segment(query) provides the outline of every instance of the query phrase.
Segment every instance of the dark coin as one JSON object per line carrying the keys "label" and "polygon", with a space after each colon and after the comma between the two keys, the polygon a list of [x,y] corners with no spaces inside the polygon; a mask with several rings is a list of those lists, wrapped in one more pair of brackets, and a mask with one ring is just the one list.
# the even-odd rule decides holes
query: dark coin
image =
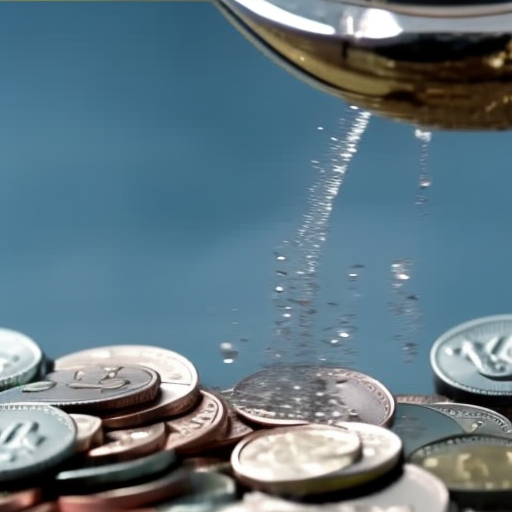
{"label": "dark coin", "polygon": [[423,446],[448,437],[463,434],[464,430],[455,420],[440,412],[422,405],[401,403],[397,403],[395,416],[393,426],[390,428],[402,439],[404,455],[407,458],[415,451]]}
{"label": "dark coin", "polygon": [[158,374],[153,370],[140,366],[106,366],[94,365],[78,369],[58,370],[47,375],[45,380],[28,384],[4,391],[0,395],[0,403],[6,403],[28,401],[42,403],[57,406],[70,412],[112,410],[150,401],[155,398],[160,382]]}
{"label": "dark coin", "polygon": [[76,437],[76,427],[69,415],[58,409],[47,405],[30,403],[0,404],[0,481],[3,483],[31,477],[57,465],[75,453]]}
{"label": "dark coin", "polygon": [[176,462],[176,453],[170,450],[169,451],[157,453],[131,461],[105,465],[77,469],[60,472],[55,478],[62,492],[77,492],[86,491],[91,492],[91,490],[108,484],[112,486],[117,485],[126,485],[144,477],[149,477],[170,469]]}
{"label": "dark coin", "polygon": [[335,425],[340,422],[352,421],[370,423],[376,425],[388,425],[392,420],[395,407],[394,398],[384,385],[365,374],[348,369],[310,366],[280,366],[261,371],[246,378],[235,386],[231,400],[234,407],[239,414],[250,421],[270,426],[298,425],[308,423],[320,423],[330,425]]}

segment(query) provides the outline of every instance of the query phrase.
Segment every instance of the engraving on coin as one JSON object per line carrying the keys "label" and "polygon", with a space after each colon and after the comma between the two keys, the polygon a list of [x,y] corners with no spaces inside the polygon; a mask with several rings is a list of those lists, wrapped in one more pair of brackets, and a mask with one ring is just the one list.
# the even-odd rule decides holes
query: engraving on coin
{"label": "engraving on coin", "polygon": [[165,444],[166,436],[165,424],[163,422],[152,425],[131,429],[112,431],[105,433],[106,443],[89,451],[87,455],[89,461],[96,463],[131,460],[146,455],[150,454],[160,449]]}
{"label": "engraving on coin", "polygon": [[395,395],[396,403],[409,403],[422,405],[427,404],[433,404],[441,402],[445,403],[453,401],[442,395],[437,394],[425,395],[420,395],[416,394],[414,395]]}
{"label": "engraving on coin", "polygon": [[79,452],[83,452],[87,451],[91,448],[100,445],[103,441],[103,435],[102,422],[100,418],[94,416],[79,414],[70,414],[70,416],[73,420],[77,428],[77,433],[76,450]]}
{"label": "engraving on coin", "polygon": [[67,414],[51,406],[28,403],[0,404],[0,479],[5,482],[34,475],[54,466],[73,455],[75,447],[76,429],[74,422]]}
{"label": "engraving on coin", "polygon": [[[60,407],[69,411],[82,410],[108,410],[121,408],[152,400],[156,396],[160,382],[158,374],[151,369],[140,366],[105,366],[95,365],[77,369],[59,370],[47,375],[44,383],[34,383],[0,392],[0,402],[7,403],[18,402],[29,397],[31,402],[41,402]],[[50,387],[47,383],[53,383]]]}
{"label": "engraving on coin", "polygon": [[28,382],[36,376],[42,363],[43,357],[42,351],[35,342],[23,334],[9,329],[0,329],[0,389],[4,389]]}
{"label": "engraving on coin", "polygon": [[[55,370],[71,368],[95,363],[100,364],[117,362],[124,365],[141,365],[154,370],[160,375],[161,382],[166,385],[166,394],[172,393],[173,415],[181,414],[190,408],[199,397],[199,380],[197,372],[192,363],[182,356],[170,350],[155,346],[135,345],[118,345],[89,349],[59,358],[55,362]],[[170,409],[171,402],[167,402],[167,410]],[[128,425],[116,424],[114,428]]]}
{"label": "engraving on coin", "polygon": [[490,397],[504,397],[512,394],[512,315],[499,315],[476,319],[454,327],[439,337],[433,345],[430,354],[431,364],[438,378],[446,384],[456,389],[479,395],[486,395]]}
{"label": "engraving on coin", "polygon": [[340,474],[343,469],[358,461],[361,456],[361,440],[357,434],[340,428],[321,425],[305,425],[292,427],[283,427],[271,430],[255,432],[249,435],[236,446],[232,454],[231,461],[234,472],[241,481],[252,487],[267,491],[298,495],[322,493],[337,489],[335,474]]}
{"label": "engraving on coin", "polygon": [[308,423],[320,423],[330,425],[335,425],[340,422],[351,421],[365,422],[380,425],[385,425],[391,422],[395,405],[393,396],[381,383],[362,373],[347,369],[309,366],[281,366],[256,373],[243,380],[235,386],[231,400],[238,413],[251,421],[267,425],[298,425]]}
{"label": "engraving on coin", "polygon": [[472,434],[479,434],[503,436],[510,436],[512,433],[512,423],[509,419],[493,410],[482,407],[467,404],[451,403],[428,404],[429,407],[448,415],[452,418],[464,429],[465,433]]}
{"label": "engraving on coin", "polygon": [[226,428],[228,419],[226,406],[217,396],[202,389],[201,393],[202,398],[196,409],[185,415],[166,422],[169,434],[166,445],[166,449],[174,449],[181,454],[187,454],[196,453],[208,445]]}

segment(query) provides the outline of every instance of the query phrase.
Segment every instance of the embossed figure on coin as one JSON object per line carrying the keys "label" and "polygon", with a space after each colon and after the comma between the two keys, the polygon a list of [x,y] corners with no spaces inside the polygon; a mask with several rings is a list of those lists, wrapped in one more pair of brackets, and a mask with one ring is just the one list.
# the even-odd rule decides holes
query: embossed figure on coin
{"label": "embossed figure on coin", "polygon": [[39,426],[38,423],[31,421],[24,421],[22,422],[15,422],[11,424],[0,433],[0,463],[12,462],[18,459],[33,455],[36,451],[38,447],[46,438],[38,433]]}
{"label": "embossed figure on coin", "polygon": [[0,374],[10,370],[13,367],[17,365],[20,360],[20,356],[18,354],[9,352],[0,352]]}
{"label": "embossed figure on coin", "polygon": [[[98,379],[97,375],[89,376],[86,370],[81,369],[76,371],[73,382],[66,384],[67,387],[74,389],[97,389],[102,391],[121,389],[127,387],[130,383],[129,379],[118,377],[119,372],[124,368],[122,366],[114,367],[103,367],[104,374]],[[92,378],[93,382],[87,382],[87,378]]]}

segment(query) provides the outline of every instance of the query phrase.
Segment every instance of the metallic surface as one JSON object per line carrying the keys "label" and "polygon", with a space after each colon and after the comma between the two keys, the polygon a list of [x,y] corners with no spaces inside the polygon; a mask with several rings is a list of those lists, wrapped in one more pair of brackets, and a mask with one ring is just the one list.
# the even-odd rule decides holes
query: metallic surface
{"label": "metallic surface", "polygon": [[445,438],[463,434],[465,432],[461,425],[452,418],[441,412],[418,404],[410,404],[398,403],[397,405],[394,423],[390,429],[402,439],[404,455],[407,458],[415,451],[423,446]]}
{"label": "metallic surface", "polygon": [[33,379],[37,374],[44,358],[41,350],[35,342],[27,336],[17,331],[6,329],[0,329],[0,389],[4,389],[26,383]]}
{"label": "metallic surface", "polygon": [[69,414],[75,423],[77,430],[76,451],[81,452],[85,452],[103,443],[103,434],[102,421],[99,417],[81,414]]}
{"label": "metallic surface", "polygon": [[96,411],[117,409],[143,403],[154,399],[158,391],[160,379],[157,373],[151,369],[140,366],[109,366],[91,365],[77,369],[71,369],[55,371],[47,375],[44,380],[4,391],[0,395],[0,402],[6,403],[26,401],[45,403],[63,408],[71,412]]}
{"label": "metallic surface", "polygon": [[397,403],[409,403],[422,405],[443,402],[450,402],[452,401],[443,395],[436,394],[426,395],[422,395],[416,394],[414,395],[395,395],[395,399]]}
{"label": "metallic surface", "polygon": [[392,420],[395,407],[394,398],[384,385],[363,373],[347,369],[310,366],[280,366],[261,371],[246,378],[236,385],[231,399],[233,406],[240,415],[254,422],[272,426],[298,425],[310,422],[334,425],[340,422],[351,421],[365,422],[378,425],[388,425]]}
{"label": "metallic surface", "polygon": [[48,405],[29,403],[0,404],[0,481],[7,482],[30,477],[56,466],[74,454],[76,441],[76,426],[72,419],[66,413]]}
{"label": "metallic surface", "polygon": [[323,493],[336,490],[344,486],[339,484],[344,478],[343,470],[350,467],[361,459],[362,443],[357,433],[340,428],[321,425],[304,425],[292,427],[284,427],[256,432],[248,436],[235,447],[231,457],[231,461],[234,473],[240,481],[251,487],[269,492],[294,495],[298,496]]}
{"label": "metallic surface", "polygon": [[42,499],[42,490],[37,488],[14,492],[0,492],[0,512],[13,512],[31,507],[39,503]]}

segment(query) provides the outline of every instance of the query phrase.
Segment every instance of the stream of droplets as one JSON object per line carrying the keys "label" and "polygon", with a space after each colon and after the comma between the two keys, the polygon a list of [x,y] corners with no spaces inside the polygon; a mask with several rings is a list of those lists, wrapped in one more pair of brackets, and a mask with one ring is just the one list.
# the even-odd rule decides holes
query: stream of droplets
{"label": "stream of droplets", "polygon": [[[334,202],[343,183],[351,162],[358,149],[358,145],[368,125],[371,115],[367,112],[351,106],[347,115],[341,118],[341,132],[346,134],[340,140],[332,135],[329,141],[328,163],[324,166],[317,160],[312,161],[313,168],[318,174],[318,178],[309,190],[307,206],[300,225],[292,238],[284,241],[274,254],[277,262],[276,276],[273,292],[273,300],[277,316],[274,322],[271,345],[267,348],[265,365],[273,365],[277,363],[296,364],[307,364],[316,358],[316,342],[314,329],[317,316],[317,299],[319,288],[319,266],[323,247],[327,239],[330,219]],[[354,329],[345,315],[336,334],[342,342]],[[352,280],[356,274],[361,269],[352,269]]]}

